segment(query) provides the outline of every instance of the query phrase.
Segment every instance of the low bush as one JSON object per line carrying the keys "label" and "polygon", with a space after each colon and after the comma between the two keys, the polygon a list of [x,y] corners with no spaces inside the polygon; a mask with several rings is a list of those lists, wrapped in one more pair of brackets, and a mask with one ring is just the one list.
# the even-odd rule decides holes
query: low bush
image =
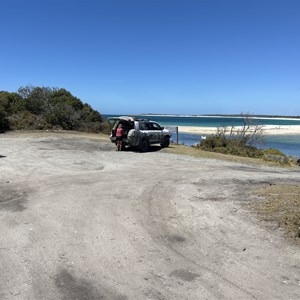
{"label": "low bush", "polygon": [[205,139],[201,141],[200,145],[198,146],[201,150],[220,153],[229,154],[237,156],[241,156],[253,158],[263,158],[267,160],[273,159],[273,157],[279,157],[280,163],[285,163],[287,157],[283,153],[276,149],[269,149],[265,150],[259,149],[256,147],[264,142],[264,130],[263,126],[256,123],[255,120],[247,115],[243,115],[243,125],[236,127],[221,127],[216,129],[216,134]]}
{"label": "low bush", "polygon": [[267,154],[281,156],[285,156],[282,152],[277,149],[271,148],[263,150],[263,154]]}
{"label": "low bush", "polygon": [[0,111],[0,132],[5,130],[9,129],[9,123],[4,113]]}
{"label": "low bush", "polygon": [[203,150],[209,151],[213,151],[218,152],[220,149],[225,148],[226,148],[227,143],[226,139],[223,138],[218,136],[210,136],[203,140],[201,140],[200,147]]}
{"label": "low bush", "polygon": [[88,132],[99,133],[110,134],[112,128],[108,122],[104,121],[105,122],[97,122],[81,123],[78,129],[78,131]]}
{"label": "low bush", "polygon": [[220,153],[227,154],[235,155],[238,156],[251,157],[255,158],[264,156],[263,155],[263,151],[253,146],[249,146],[245,144],[245,142],[234,138],[230,139],[225,137],[213,136],[211,136],[206,139],[201,141],[199,148],[202,150]]}
{"label": "low bush", "polygon": [[41,130],[48,129],[52,128],[52,125],[46,122],[46,120],[41,116],[36,115],[27,111],[26,111],[15,114],[9,117],[9,121],[10,127],[11,129],[20,130]]}

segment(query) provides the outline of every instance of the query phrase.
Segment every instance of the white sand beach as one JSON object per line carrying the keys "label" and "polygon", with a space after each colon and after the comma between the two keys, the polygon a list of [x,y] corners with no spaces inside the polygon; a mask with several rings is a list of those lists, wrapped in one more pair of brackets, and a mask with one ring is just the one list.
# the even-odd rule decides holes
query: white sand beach
{"label": "white sand beach", "polygon": [[[263,127],[265,131],[264,133],[268,135],[299,135],[299,139],[300,137],[300,125],[286,125],[282,126],[274,125],[266,125]],[[178,128],[179,132],[189,133],[196,134],[212,134],[216,133],[217,129],[216,127],[206,127],[186,126],[179,126]],[[240,128],[239,126],[235,126],[236,129]]]}

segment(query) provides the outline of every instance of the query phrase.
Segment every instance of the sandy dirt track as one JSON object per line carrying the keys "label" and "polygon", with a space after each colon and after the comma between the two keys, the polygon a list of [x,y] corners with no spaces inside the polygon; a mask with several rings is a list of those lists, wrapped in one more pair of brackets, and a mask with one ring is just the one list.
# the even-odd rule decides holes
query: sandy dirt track
{"label": "sandy dirt track", "polygon": [[300,170],[250,165],[176,155],[163,152],[157,147],[146,153],[137,153],[132,151],[116,152],[114,145],[105,140],[84,136],[68,134],[10,134],[0,134],[0,299],[110,299],[114,300],[141,299],[300,299],[300,249],[285,241],[280,230],[271,230],[256,220],[255,215],[249,212],[244,204],[254,199],[248,191],[266,184],[287,183],[300,184]]}

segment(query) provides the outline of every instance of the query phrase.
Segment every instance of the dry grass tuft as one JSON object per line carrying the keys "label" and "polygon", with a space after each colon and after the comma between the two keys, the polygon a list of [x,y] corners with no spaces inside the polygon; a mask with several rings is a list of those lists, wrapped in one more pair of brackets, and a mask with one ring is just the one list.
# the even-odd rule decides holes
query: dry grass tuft
{"label": "dry grass tuft", "polygon": [[262,199],[256,201],[251,205],[253,209],[257,212],[259,218],[264,221],[273,222],[276,226],[285,230],[287,237],[294,239],[298,242],[300,242],[300,186],[283,184],[266,186],[265,186],[256,191],[256,195]]}

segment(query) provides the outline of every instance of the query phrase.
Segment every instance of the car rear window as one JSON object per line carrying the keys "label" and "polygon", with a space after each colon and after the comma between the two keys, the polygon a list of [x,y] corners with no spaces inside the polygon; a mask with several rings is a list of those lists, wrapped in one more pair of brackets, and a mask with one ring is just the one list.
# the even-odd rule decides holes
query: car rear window
{"label": "car rear window", "polygon": [[145,128],[145,123],[143,122],[139,122],[139,129],[141,130],[145,130],[146,126]]}

